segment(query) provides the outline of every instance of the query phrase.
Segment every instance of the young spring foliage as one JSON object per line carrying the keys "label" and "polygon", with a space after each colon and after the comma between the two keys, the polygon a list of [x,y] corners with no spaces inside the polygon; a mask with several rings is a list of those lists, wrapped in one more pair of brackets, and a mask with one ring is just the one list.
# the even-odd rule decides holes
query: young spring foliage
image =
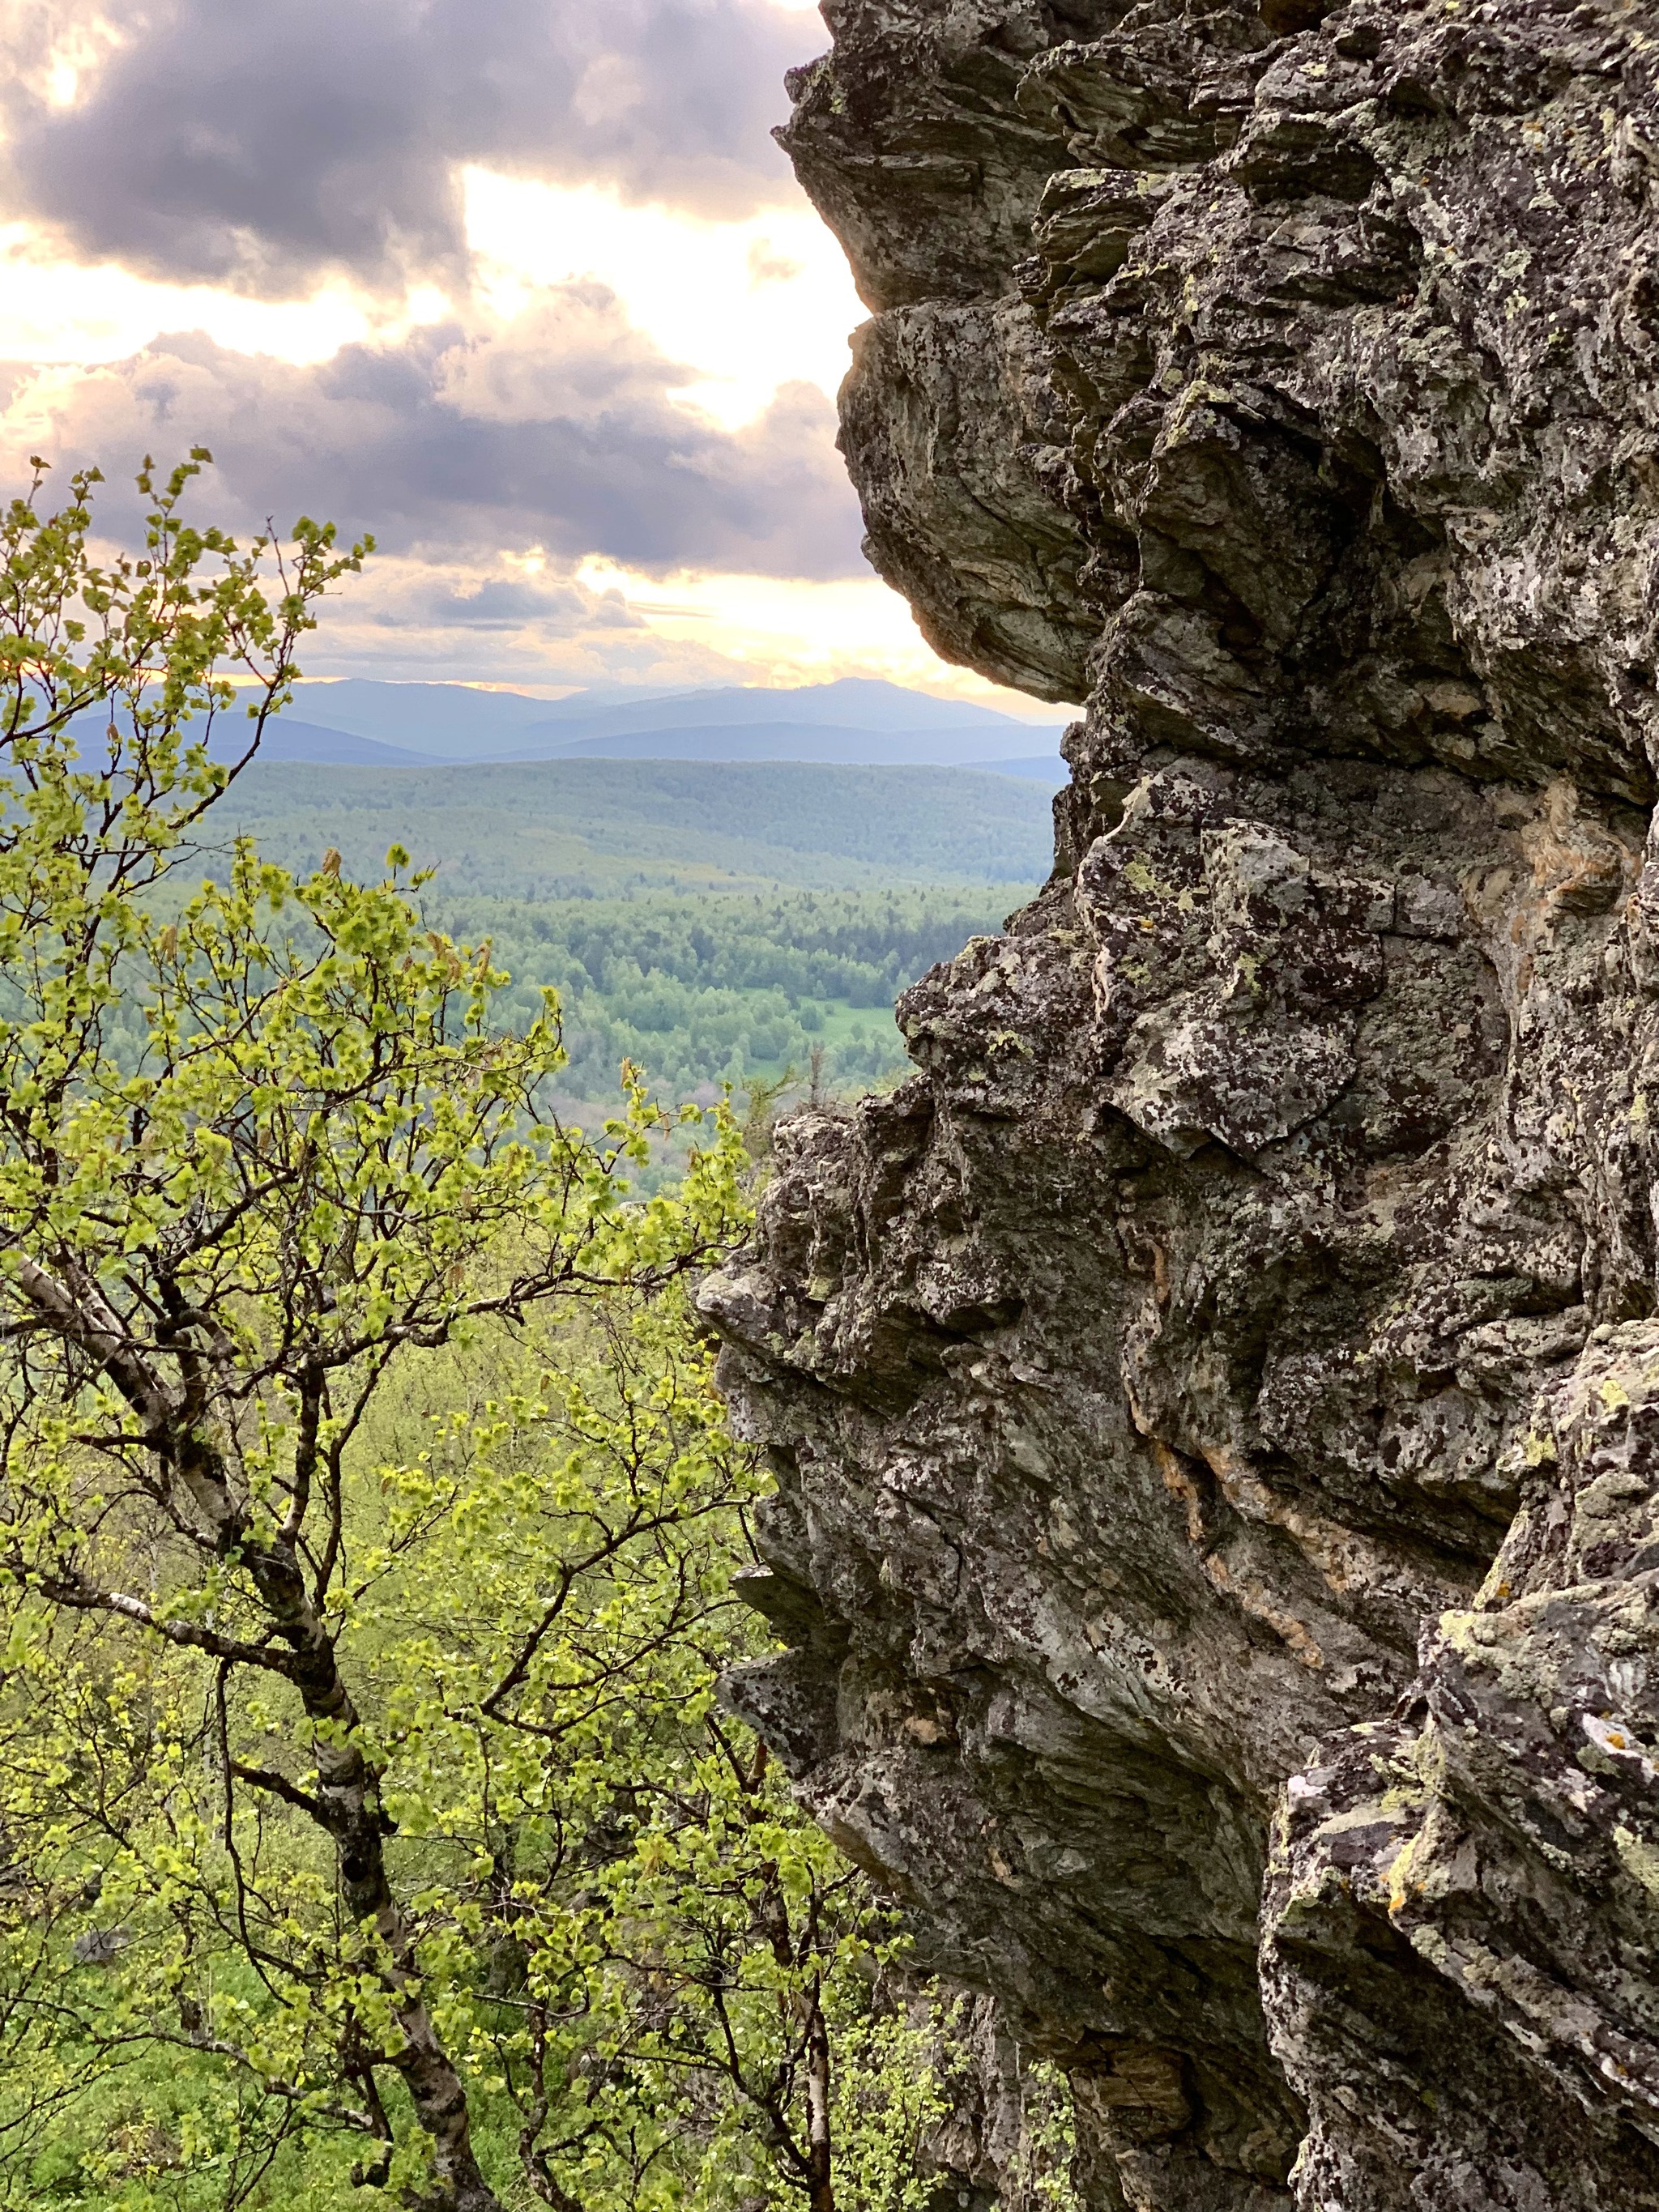
{"label": "young spring foliage", "polygon": [[[717,1714],[718,1671],[750,1647],[730,1582],[760,1476],[726,1427],[683,1285],[743,1231],[749,1158],[729,1115],[662,1115],[635,1080],[602,1134],[562,1125],[547,1103],[565,1061],[555,995],[505,1023],[493,953],[427,927],[400,849],[378,883],[350,882],[333,850],[301,879],[234,841],[228,866],[200,880],[199,826],[239,770],[208,757],[215,720],[246,718],[249,745],[287,696],[321,596],[364,556],[305,520],[285,547],[192,530],[179,507],[201,453],[159,486],[146,468],[147,555],[100,568],[91,557],[93,474],[51,515],[15,502],[0,543],[0,2185],[5,2203],[197,2208],[385,2203],[474,2212],[538,2202],[570,2212],[773,2205],[921,2212],[950,2030],[927,1999],[892,1996],[896,1932],[867,1886],[796,1811],[763,1748]],[[683,1180],[646,1201],[626,1185],[672,1121],[693,1136]],[[116,1014],[137,1006],[143,1053],[111,1048]]]}
{"label": "young spring foliage", "polygon": [[[417,1921],[389,1870],[383,1759],[342,1661],[340,1614],[354,1571],[343,1461],[352,1436],[398,1358],[447,1344],[488,1316],[518,1319],[565,1293],[659,1288],[721,1248],[738,1220],[733,1141],[696,1158],[677,1199],[624,1206],[621,1175],[654,1118],[639,1094],[602,1147],[539,1116],[540,1097],[562,1057],[552,1005],[521,1035],[491,1029],[489,961],[426,932],[396,876],[374,887],[344,883],[332,858],[302,884],[240,848],[228,885],[209,884],[161,929],[143,902],[235,771],[209,760],[205,733],[240,703],[228,668],[253,688],[249,744],[287,691],[319,596],[365,550],[336,556],[331,532],[303,521],[287,551],[188,527],[179,501],[201,453],[158,490],[147,468],[147,557],[101,568],[88,556],[93,477],[76,477],[65,508],[41,518],[35,492],[9,510],[3,542],[5,830],[0,843],[0,1071],[6,1097],[0,1163],[0,1262],[9,1363],[0,1562],[16,1603],[17,1662],[40,1677],[41,1643],[70,1618],[127,1626],[210,1666],[226,1802],[219,1829],[234,1871],[239,1790],[264,1794],[308,1819],[333,1857],[326,1893],[346,1995],[324,1973],[325,1999],[399,2075],[427,2136],[438,2188],[459,2207],[494,2203],[471,2147],[465,2093],[426,1998]],[[282,1699],[306,1780],[237,1759],[228,1717],[253,1686]],[[107,1010],[137,997],[150,1048],[136,1073],[102,1050]],[[179,1980],[185,2033],[219,2039],[211,2005]],[[104,757],[83,766],[76,744],[90,708],[107,716]],[[263,1977],[274,1971],[249,1930],[242,1948]],[[303,952],[283,916],[304,916]]]}

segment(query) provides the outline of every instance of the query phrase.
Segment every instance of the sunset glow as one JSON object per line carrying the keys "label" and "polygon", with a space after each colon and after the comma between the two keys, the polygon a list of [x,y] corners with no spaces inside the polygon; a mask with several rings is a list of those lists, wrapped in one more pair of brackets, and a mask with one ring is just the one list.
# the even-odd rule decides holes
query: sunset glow
{"label": "sunset glow", "polygon": [[[743,93],[750,119],[717,143],[693,117],[684,152],[658,155],[642,118],[675,112],[662,41],[611,47],[598,21],[549,19],[570,51],[569,130],[593,134],[593,173],[538,173],[533,158],[451,160],[419,137],[402,222],[454,230],[454,250],[367,253],[362,240],[393,236],[394,202],[378,203],[372,165],[356,230],[343,227],[337,190],[298,184],[286,154],[270,154],[272,206],[293,205],[267,240],[241,229],[242,169],[262,149],[218,155],[219,125],[180,136],[153,211],[112,184],[96,218],[112,240],[131,230],[143,252],[78,250],[70,224],[16,212],[0,229],[0,361],[8,365],[0,437],[13,476],[32,450],[128,469],[147,446],[234,438],[218,455],[260,514],[287,493],[265,489],[259,454],[371,451],[349,522],[382,538],[379,585],[365,578],[354,613],[337,608],[316,645],[313,665],[551,685],[650,672],[647,680],[793,682],[860,671],[964,696],[996,695],[931,653],[902,601],[857,564],[857,520],[835,455],[829,405],[848,365],[848,335],[864,317],[842,252],[769,145],[765,122],[782,118],[781,60],[811,57],[824,36],[811,0],[730,0],[750,9],[739,52],[770,45],[766,73]],[[409,483],[421,472],[447,487],[477,429],[512,420],[534,426],[551,483],[598,439],[623,439],[617,467],[633,520],[571,542],[583,526],[555,514],[480,536],[454,502],[411,508]],[[101,130],[100,102],[144,56],[115,17],[70,4],[32,17],[13,73],[35,130],[95,129],[94,159],[141,158]],[[479,623],[472,613],[513,577],[564,579],[522,623]],[[698,559],[693,482],[732,474]],[[402,482],[393,410],[400,391],[422,394]],[[684,518],[653,530],[647,475],[660,467]],[[193,195],[220,192],[227,210],[204,230]],[[799,521],[807,480],[834,526]],[[646,151],[606,175],[603,149],[637,142]],[[246,276],[191,274],[191,261],[246,263]],[[662,18],[677,39],[701,35],[695,11]],[[347,480],[325,465],[319,497],[346,497]],[[448,82],[428,88],[442,114]]]}

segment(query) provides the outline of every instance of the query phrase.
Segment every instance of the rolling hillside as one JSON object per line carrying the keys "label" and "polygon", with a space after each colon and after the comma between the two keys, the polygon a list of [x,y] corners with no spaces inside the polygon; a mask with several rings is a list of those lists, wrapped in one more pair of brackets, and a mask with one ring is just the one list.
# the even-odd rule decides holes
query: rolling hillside
{"label": "rolling hillside", "polygon": [[[806,1070],[816,1050],[824,1081],[855,1091],[894,1075],[904,1062],[890,1008],[907,982],[974,935],[995,930],[1048,873],[1052,848],[1050,799],[1042,781],[945,769],[587,759],[461,767],[343,764],[321,774],[302,761],[258,760],[215,812],[219,836],[251,834],[267,856],[307,873],[332,846],[354,875],[378,877],[394,842],[436,873],[419,896],[431,922],[471,945],[489,938],[513,981],[500,1008],[504,1019],[531,1018],[541,986],[556,988],[564,1007],[571,1095],[604,1112],[624,1057],[641,1066],[661,1093],[678,1097]],[[173,891],[225,866],[222,844],[202,849]]]}
{"label": "rolling hillside", "polygon": [[837,767],[804,763],[726,763],[570,759],[527,764],[428,768],[338,766],[320,777],[302,763],[258,761],[247,769],[213,817],[222,835],[245,830],[274,859],[304,872],[334,846],[354,873],[378,873],[391,843],[402,842],[421,866],[435,866],[441,891],[520,899],[578,897],[643,890],[854,889],[938,883],[1032,885],[1047,874],[1052,853],[1051,802],[1040,783],[935,767]]}

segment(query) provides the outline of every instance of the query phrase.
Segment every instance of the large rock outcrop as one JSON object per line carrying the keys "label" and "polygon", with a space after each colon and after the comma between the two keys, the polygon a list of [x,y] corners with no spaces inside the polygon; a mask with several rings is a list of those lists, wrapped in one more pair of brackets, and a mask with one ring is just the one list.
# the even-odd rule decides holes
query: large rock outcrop
{"label": "large rock outcrop", "polygon": [[1070,2067],[1091,2133],[1096,2201],[1141,2212],[1626,2212],[1659,2205],[1659,1357],[1654,1201],[1659,1108],[1659,863],[1647,860],[1659,734],[1659,4],[1567,0],[825,0],[834,50],[797,76],[787,143],[872,307],[844,396],[844,451],[866,508],[870,550],[943,652],[1046,698],[1080,700],[1053,879],[1035,903],[910,991],[901,1014],[918,1072],[893,1095],[788,1121],[756,1245],[705,1290],[733,1403],[779,1471],[750,1593],[793,1647],[731,1682],[828,1827],[908,1899],[936,1965],[996,1995],[1020,2036]]}

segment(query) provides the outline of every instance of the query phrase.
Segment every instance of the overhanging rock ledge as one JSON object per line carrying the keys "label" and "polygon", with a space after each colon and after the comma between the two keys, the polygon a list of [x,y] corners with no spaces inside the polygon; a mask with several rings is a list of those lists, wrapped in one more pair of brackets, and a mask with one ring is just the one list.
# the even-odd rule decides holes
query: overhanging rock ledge
{"label": "overhanging rock ledge", "polygon": [[834,50],[796,75],[786,143],[872,307],[843,397],[843,449],[866,508],[870,551],[943,653],[1045,698],[1080,700],[1053,879],[1033,904],[908,993],[901,1018],[918,1071],[893,1095],[787,1121],[754,1245],[704,1290],[733,1407],[778,1470],[753,1594],[793,1647],[729,1682],[829,1829],[908,1900],[934,1964],[996,1995],[1014,2032],[1073,2069],[1097,2205],[1159,2212],[1627,2212],[1659,2205],[1659,1382],[1653,1126],[1659,1113],[1659,869],[1650,859],[1659,600],[1659,7],[1643,0],[1442,0],[1333,8],[1296,0],[825,0]]}

